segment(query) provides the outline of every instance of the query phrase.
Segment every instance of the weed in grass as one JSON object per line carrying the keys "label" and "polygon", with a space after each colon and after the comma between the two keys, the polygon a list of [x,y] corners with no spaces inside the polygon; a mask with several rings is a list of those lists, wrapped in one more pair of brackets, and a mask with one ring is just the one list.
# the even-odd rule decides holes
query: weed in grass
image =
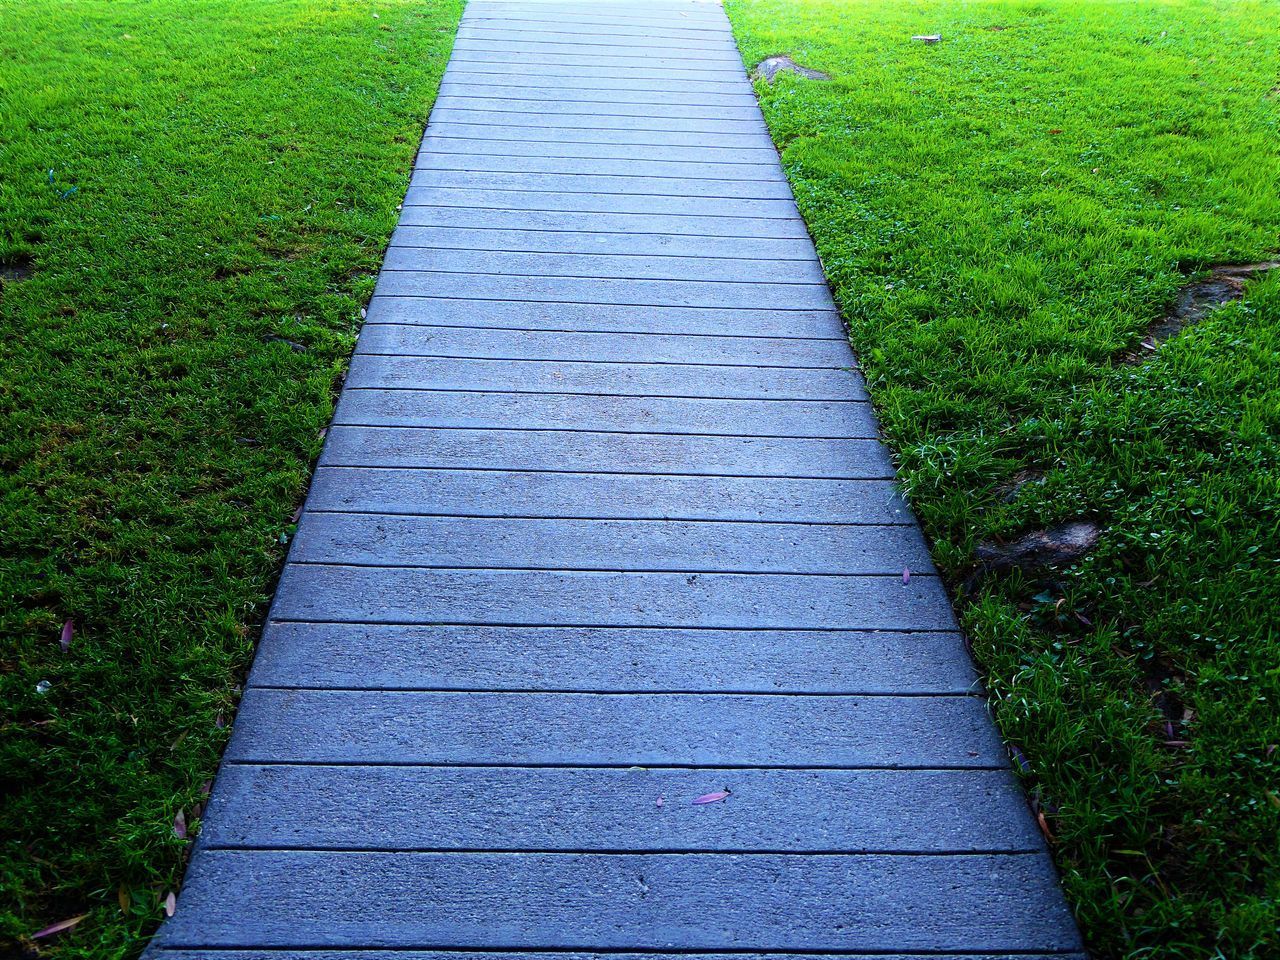
{"label": "weed in grass", "polygon": [[[1006,542],[1066,524],[1092,523],[1101,533],[1089,553],[1030,570],[1016,565],[978,579],[960,608],[1005,735],[1020,748],[1075,911],[1093,950],[1104,957],[1259,960],[1280,954],[1280,709],[1280,274],[1249,280],[1240,300],[1216,308],[1132,365],[1117,363],[1211,266],[1274,260],[1280,247],[1280,103],[1272,92],[1280,50],[1280,9],[1273,1],[936,0],[905,4],[876,0],[727,0],[747,65],[782,51],[832,78],[822,83],[783,74],[755,89],[850,329],[910,498],[931,539],[938,566],[958,585],[970,578],[981,542]],[[911,42],[921,34],[941,34],[938,44]]]}

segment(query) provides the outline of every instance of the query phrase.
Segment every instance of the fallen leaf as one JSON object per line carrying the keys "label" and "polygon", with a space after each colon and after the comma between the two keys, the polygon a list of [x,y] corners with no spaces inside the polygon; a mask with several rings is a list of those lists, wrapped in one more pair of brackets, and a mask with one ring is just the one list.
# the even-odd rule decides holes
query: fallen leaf
{"label": "fallen leaf", "polygon": [[117,900],[121,910],[124,913],[129,913],[131,905],[131,897],[129,892],[125,885],[121,884],[118,888],[117,895]]}
{"label": "fallen leaf", "polygon": [[176,909],[176,896],[173,891],[169,891],[164,900],[164,912],[167,917],[172,917]]}
{"label": "fallen leaf", "polygon": [[60,644],[64,653],[69,651],[75,631],[75,625],[73,619],[67,619],[63,624],[60,635]]}
{"label": "fallen leaf", "polygon": [[1042,811],[1037,811],[1036,816],[1039,827],[1047,842],[1051,843],[1055,842],[1055,838]]}
{"label": "fallen leaf", "polygon": [[692,805],[704,805],[723,801],[730,796],[730,791],[726,790],[723,790],[705,794],[692,801]]}
{"label": "fallen leaf", "polygon": [[1051,135],[1059,135],[1063,133],[1063,129],[1059,128],[1054,128],[1047,131]]}
{"label": "fallen leaf", "polygon": [[1031,766],[1025,755],[1021,749],[1015,745],[1011,745],[1010,749],[1021,771],[1024,773],[1030,772]]}
{"label": "fallen leaf", "polygon": [[85,919],[89,914],[85,914],[74,917],[52,924],[33,934],[32,938],[37,940],[55,936],[73,928]]}
{"label": "fallen leaf", "polygon": [[174,819],[173,824],[173,833],[177,838],[186,840],[188,833],[184,809],[180,809]]}

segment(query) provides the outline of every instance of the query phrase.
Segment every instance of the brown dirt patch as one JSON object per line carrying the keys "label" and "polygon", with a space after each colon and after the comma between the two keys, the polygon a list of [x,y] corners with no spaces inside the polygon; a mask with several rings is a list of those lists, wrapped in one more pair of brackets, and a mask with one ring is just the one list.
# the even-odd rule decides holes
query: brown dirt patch
{"label": "brown dirt patch", "polygon": [[30,254],[16,254],[0,260],[0,284],[4,283],[24,280],[30,277],[34,272],[34,260]]}
{"label": "brown dirt patch", "polygon": [[1048,529],[1030,532],[1008,543],[984,542],[976,547],[975,556],[986,570],[997,570],[1015,568],[1030,569],[1065,563],[1078,559],[1090,551],[1098,541],[1101,531],[1098,525],[1090,521],[1075,521]]}
{"label": "brown dirt patch", "polygon": [[1207,278],[1190,282],[1180,289],[1173,306],[1164,316],[1151,323],[1138,347],[1125,353],[1121,362],[1132,364],[1141,362],[1151,355],[1161,344],[1197,322],[1215,308],[1242,298],[1247,282],[1271,270],[1280,268],[1280,260],[1249,264],[1225,265],[1214,267]]}

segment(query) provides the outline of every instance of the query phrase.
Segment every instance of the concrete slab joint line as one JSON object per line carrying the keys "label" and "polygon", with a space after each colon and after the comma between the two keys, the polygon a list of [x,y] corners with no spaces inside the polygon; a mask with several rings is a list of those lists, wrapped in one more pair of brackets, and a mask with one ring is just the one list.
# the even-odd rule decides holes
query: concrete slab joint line
{"label": "concrete slab joint line", "polygon": [[919,530],[899,495],[854,358],[719,5],[691,0],[474,0],[468,5],[340,403],[294,540],[177,908],[149,950],[156,960],[344,960],[629,957],[883,956],[1083,959],[1051,862],[1014,779]]}

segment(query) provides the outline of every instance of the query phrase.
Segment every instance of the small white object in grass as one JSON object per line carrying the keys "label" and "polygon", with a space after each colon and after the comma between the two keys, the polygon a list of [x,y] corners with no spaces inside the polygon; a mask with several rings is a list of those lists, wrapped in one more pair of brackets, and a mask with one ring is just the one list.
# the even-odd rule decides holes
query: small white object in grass
{"label": "small white object in grass", "polygon": [[914,35],[910,38],[914,41],[930,44],[934,44],[940,42],[942,38],[941,35],[936,34],[934,35]]}

